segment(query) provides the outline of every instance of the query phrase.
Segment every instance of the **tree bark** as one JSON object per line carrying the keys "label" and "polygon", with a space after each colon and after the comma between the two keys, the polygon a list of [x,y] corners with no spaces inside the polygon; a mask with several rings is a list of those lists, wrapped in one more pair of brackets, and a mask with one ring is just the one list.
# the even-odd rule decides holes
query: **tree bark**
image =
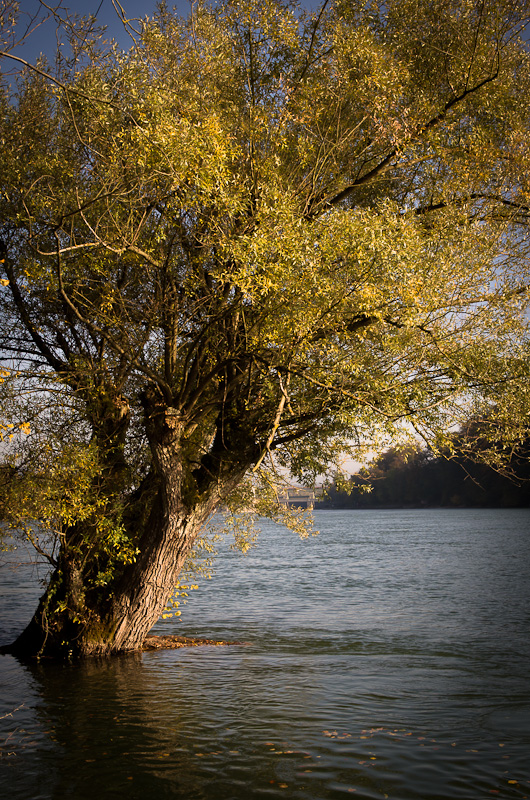
{"label": "tree bark", "polygon": [[[215,474],[209,470],[206,478],[197,467],[197,452],[191,460],[184,421],[166,407],[148,403],[146,409],[146,427],[152,451],[154,475],[144,496],[140,497],[133,509],[150,507],[143,520],[138,511],[137,559],[123,568],[112,582],[100,589],[90,585],[94,570],[85,554],[85,562],[77,543],[88,538],[86,531],[73,530],[65,537],[57,565],[33,619],[14,643],[3,650],[25,657],[82,658],[92,656],[104,656],[141,649],[148,632],[159,617],[174,589],[180,572],[198,534],[224,497],[242,478],[248,466],[245,460],[218,462],[219,468]],[[107,472],[105,483],[110,486]]]}

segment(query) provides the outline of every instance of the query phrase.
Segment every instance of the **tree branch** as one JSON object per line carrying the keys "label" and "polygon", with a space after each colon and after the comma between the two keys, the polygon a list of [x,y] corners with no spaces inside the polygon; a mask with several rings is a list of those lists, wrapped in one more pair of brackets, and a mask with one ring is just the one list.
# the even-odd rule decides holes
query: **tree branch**
{"label": "tree branch", "polygon": [[[374,167],[330,198],[322,198],[320,202],[327,208],[334,207],[343,201],[358,187],[369,182],[386,171],[394,158],[398,157],[403,144],[395,147]],[[465,89],[446,103],[441,111],[422,126],[407,139],[409,144],[440,123],[445,117],[449,111],[468,97],[496,79],[499,73],[499,58],[497,53],[497,66],[494,72],[470,88]]]}

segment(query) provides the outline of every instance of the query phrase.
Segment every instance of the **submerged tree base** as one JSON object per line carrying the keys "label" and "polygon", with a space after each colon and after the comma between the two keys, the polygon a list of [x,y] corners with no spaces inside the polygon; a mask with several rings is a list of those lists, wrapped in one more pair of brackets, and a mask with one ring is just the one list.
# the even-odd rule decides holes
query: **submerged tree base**
{"label": "submerged tree base", "polygon": [[[132,650],[124,650],[117,653],[110,653],[107,655],[124,655],[166,649],[176,649],[186,647],[209,646],[232,646],[236,645],[243,646],[250,644],[248,642],[232,641],[228,641],[206,638],[197,638],[174,635],[149,635],[144,640],[142,644],[138,649]],[[9,645],[0,646],[0,655],[6,655],[8,654],[25,659],[33,659],[38,658],[53,659],[52,655],[39,656],[15,642]],[[102,657],[102,653],[94,653],[94,657]]]}

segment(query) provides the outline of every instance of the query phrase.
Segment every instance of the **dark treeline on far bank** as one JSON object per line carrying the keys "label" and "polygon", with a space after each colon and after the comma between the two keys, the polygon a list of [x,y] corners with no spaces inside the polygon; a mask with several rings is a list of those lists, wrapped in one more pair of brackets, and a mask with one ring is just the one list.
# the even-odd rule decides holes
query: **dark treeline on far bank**
{"label": "dark treeline on far bank", "polygon": [[[403,449],[390,448],[352,477],[348,489],[339,489],[335,484],[330,487],[323,499],[315,506],[322,509],[419,507],[530,507],[530,441],[511,458],[509,470],[499,471],[477,459],[480,449],[480,439],[476,438],[472,447],[468,448],[469,455],[434,455],[432,451],[411,445]],[[366,492],[363,487],[371,486],[371,491]]]}

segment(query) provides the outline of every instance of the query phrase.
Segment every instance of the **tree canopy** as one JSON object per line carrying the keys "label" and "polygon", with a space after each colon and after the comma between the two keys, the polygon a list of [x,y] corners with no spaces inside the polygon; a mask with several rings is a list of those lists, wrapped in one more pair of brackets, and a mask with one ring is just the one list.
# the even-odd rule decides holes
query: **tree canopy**
{"label": "tree canopy", "polygon": [[184,19],[162,5],[153,18],[126,24],[132,39],[128,52],[107,43],[94,22],[65,16],[61,32],[70,45],[55,63],[22,64],[10,46],[16,27],[16,7],[1,16],[4,41],[0,59],[7,71],[0,100],[0,232],[4,276],[0,293],[4,425],[13,435],[7,509],[13,520],[38,519],[57,535],[56,572],[27,640],[46,624],[46,641],[71,643],[86,653],[135,647],[163,606],[198,532],[220,503],[248,502],[248,492],[236,493],[248,473],[257,484],[269,459],[304,480],[326,469],[339,452],[412,429],[435,444],[462,418],[488,413],[493,433],[521,442],[527,434],[530,403],[528,342],[530,158],[528,139],[529,54],[522,36],[529,19],[529,5],[521,0],[397,0],[384,3],[328,0],[309,13],[290,0],[230,0],[216,4],[196,3]]}

